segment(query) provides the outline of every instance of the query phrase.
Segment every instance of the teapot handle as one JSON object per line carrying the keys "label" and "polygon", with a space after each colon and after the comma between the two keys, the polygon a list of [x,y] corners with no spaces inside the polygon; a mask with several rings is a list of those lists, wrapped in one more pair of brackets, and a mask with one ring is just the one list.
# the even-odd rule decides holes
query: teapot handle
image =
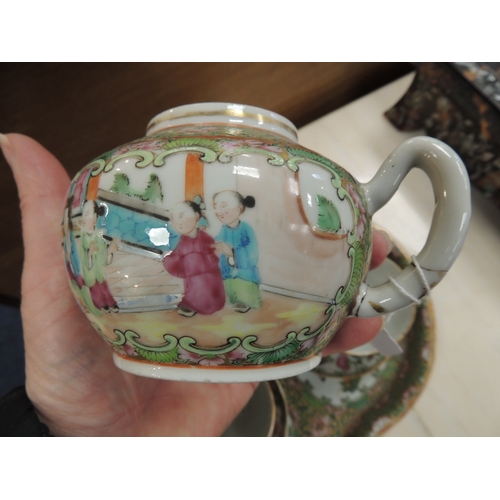
{"label": "teapot handle", "polygon": [[457,257],[464,243],[471,216],[471,198],[469,177],[463,162],[451,148],[439,140],[428,137],[415,137],[404,142],[386,159],[372,180],[362,185],[365,190],[368,204],[368,210],[372,215],[390,200],[409,171],[415,167],[424,171],[430,179],[436,200],[436,204],[428,237],[422,250],[404,270],[391,280],[379,286],[371,287],[365,283],[361,285],[353,313],[360,317],[371,317],[392,312],[418,301],[440,282]]}

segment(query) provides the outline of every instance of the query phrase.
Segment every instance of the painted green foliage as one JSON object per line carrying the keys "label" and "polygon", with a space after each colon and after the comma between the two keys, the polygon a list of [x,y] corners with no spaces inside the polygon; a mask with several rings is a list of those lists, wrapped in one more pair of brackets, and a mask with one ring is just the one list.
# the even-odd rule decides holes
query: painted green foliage
{"label": "painted green foliage", "polygon": [[341,221],[340,216],[337,209],[333,203],[325,197],[321,195],[317,195],[316,199],[318,204],[318,227],[323,231],[332,233],[336,233],[340,229],[341,225]]}
{"label": "painted green foliage", "polygon": [[323,165],[331,169],[334,164],[322,156],[321,156],[314,152],[302,149],[290,147],[287,147],[286,149],[289,155],[298,157],[302,158],[306,160],[311,160],[318,163]]}
{"label": "painted green foliage", "polygon": [[264,352],[252,353],[248,356],[247,360],[252,364],[271,364],[284,361],[289,359],[289,357],[293,359],[296,352],[300,345],[299,340],[295,340],[290,343],[282,347],[272,350]]}
{"label": "painted green foliage", "polygon": [[356,292],[363,278],[364,258],[363,248],[360,242],[356,241],[354,245],[349,250],[349,255],[352,260],[352,273],[347,288],[343,294],[341,301],[342,304],[348,304],[351,300]]}
{"label": "painted green foliage", "polygon": [[143,348],[139,348],[136,344],[134,347],[137,353],[146,359],[150,361],[164,363],[175,363],[177,360],[179,352],[177,347],[169,351],[163,352],[159,352],[151,351]]}
{"label": "painted green foliage", "polygon": [[220,152],[220,148],[218,142],[213,140],[195,137],[185,137],[172,140],[164,144],[163,148],[167,150],[191,148],[199,147],[208,149],[214,152]]}
{"label": "painted green foliage", "polygon": [[151,174],[148,184],[145,190],[141,191],[130,186],[130,181],[127,175],[122,173],[116,173],[114,177],[114,183],[109,190],[115,193],[135,197],[147,202],[154,203],[158,200],[163,200],[163,195],[160,181],[156,174]]}

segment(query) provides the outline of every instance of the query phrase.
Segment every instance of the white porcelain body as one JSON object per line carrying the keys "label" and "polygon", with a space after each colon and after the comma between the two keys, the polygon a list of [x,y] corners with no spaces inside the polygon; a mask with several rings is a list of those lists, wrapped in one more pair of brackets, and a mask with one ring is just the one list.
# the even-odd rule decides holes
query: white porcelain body
{"label": "white porcelain body", "polygon": [[[89,163],[73,181],[65,214],[64,250],[73,293],[94,326],[113,349],[118,367],[139,375],[178,380],[221,382],[257,381],[288,377],[311,369],[320,362],[320,352],[348,315],[371,316],[403,308],[440,280],[460,251],[470,217],[470,198],[467,174],[458,156],[444,144],[429,138],[414,138],[397,149],[370,183],[361,185],[337,164],[296,144],[296,128],[285,118],[260,108],[232,104],[210,103],[180,107],[160,114],[150,122],[147,136],[111,151]],[[416,259],[421,269],[407,268],[390,283],[372,289],[364,283],[371,255],[371,215],[390,198],[409,169],[416,166],[425,170],[431,178],[438,205],[427,245]]]}

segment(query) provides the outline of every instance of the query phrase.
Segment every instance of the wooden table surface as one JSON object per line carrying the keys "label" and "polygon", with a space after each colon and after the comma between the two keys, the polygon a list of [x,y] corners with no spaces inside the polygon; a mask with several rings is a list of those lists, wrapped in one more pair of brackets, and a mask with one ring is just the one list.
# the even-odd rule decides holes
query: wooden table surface
{"label": "wooden table surface", "polygon": [[[52,152],[73,176],[89,161],[104,152],[143,135],[148,121],[161,111],[187,103],[217,101],[243,103],[263,107],[282,114],[300,127],[411,71],[411,65],[404,63],[48,63],[44,64],[2,63],[0,67],[0,133],[18,132],[31,136]],[[20,283],[23,255],[17,192],[13,178],[5,160],[0,157],[0,218],[5,233],[0,243],[0,297],[18,299],[20,295]]]}

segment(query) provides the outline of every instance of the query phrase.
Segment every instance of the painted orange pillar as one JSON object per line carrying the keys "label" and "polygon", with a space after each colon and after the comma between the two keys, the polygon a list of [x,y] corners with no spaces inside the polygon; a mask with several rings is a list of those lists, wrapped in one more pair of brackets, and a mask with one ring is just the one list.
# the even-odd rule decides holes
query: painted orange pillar
{"label": "painted orange pillar", "polygon": [[86,199],[89,200],[95,200],[97,199],[97,195],[100,176],[100,173],[99,175],[94,177],[90,176],[87,187]]}
{"label": "painted orange pillar", "polygon": [[195,200],[196,196],[200,196],[204,202],[204,177],[203,173],[204,169],[204,164],[200,159],[200,154],[193,154],[189,153],[186,160],[185,183],[185,199],[191,201]]}

